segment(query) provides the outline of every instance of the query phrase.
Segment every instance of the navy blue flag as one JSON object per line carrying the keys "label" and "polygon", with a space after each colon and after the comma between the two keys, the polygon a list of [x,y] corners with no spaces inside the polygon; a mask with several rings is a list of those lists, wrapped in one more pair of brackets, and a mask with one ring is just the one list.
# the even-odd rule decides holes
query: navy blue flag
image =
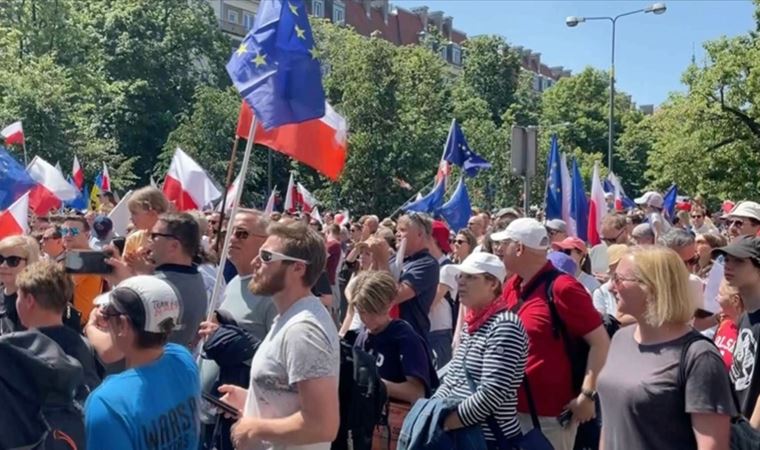
{"label": "navy blue flag", "polygon": [[68,183],[72,185],[74,189],[78,191],[78,194],[76,198],[72,200],[64,202],[64,206],[75,210],[80,211],[88,209],[89,203],[87,192],[88,192],[86,183],[83,187],[83,190],[79,191],[75,184],[70,175],[67,178]]}
{"label": "navy blue flag", "polygon": [[459,182],[454,192],[450,198],[439,210],[440,215],[445,219],[449,226],[450,230],[457,232],[462,229],[467,227],[469,219],[471,215],[471,205],[466,185],[464,181],[464,177],[460,177]]}
{"label": "navy blue flag", "polygon": [[678,189],[676,184],[673,184],[663,196],[663,214],[668,221],[672,222],[675,216],[676,202],[677,204]]}
{"label": "navy blue flag", "polygon": [[325,116],[325,96],[321,81],[321,70],[319,61],[315,58],[315,44],[303,0],[261,0],[253,27],[233,54],[226,67],[234,85],[253,110],[264,127],[268,129],[291,123],[297,123]]}
{"label": "navy blue flag", "polygon": [[33,187],[36,186],[36,182],[29,176],[25,169],[4,147],[0,145],[0,210],[5,210],[19,198]]}
{"label": "navy blue flag", "polygon": [[561,160],[558,146],[558,142],[556,134],[552,136],[551,147],[548,157],[547,168],[546,201],[546,207],[545,214],[547,220],[556,219],[562,219],[562,200],[563,196],[562,187],[562,179],[560,165]]}
{"label": "navy blue flag", "polygon": [[577,160],[573,160],[573,165],[571,201],[570,208],[571,206],[570,216],[578,237],[585,242],[587,241],[587,231],[589,214],[588,209],[588,200],[586,196],[583,179],[580,173]]}
{"label": "navy blue flag", "polygon": [[432,214],[442,206],[445,193],[445,178],[441,178],[436,184],[432,191],[423,197],[407,205],[403,209],[406,211],[410,211],[428,213]]}
{"label": "navy blue flag", "polygon": [[469,146],[459,124],[453,119],[446,143],[444,155],[443,159],[462,168],[468,176],[474,177],[480,169],[487,169],[492,167],[490,163],[472,151]]}

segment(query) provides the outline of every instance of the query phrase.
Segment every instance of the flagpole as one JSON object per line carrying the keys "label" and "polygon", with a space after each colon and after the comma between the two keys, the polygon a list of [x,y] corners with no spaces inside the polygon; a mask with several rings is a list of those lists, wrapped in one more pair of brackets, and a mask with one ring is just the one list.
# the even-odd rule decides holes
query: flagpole
{"label": "flagpole", "polygon": [[22,146],[24,157],[25,166],[28,166],[28,162],[27,151],[25,141],[25,137],[22,141]]}
{"label": "flagpole", "polygon": [[267,199],[270,194],[271,196],[272,188],[272,150],[270,147],[268,150],[268,186]]}
{"label": "flagpole", "polygon": [[[227,169],[227,174],[224,192],[222,196],[220,217],[216,232],[217,236],[221,235],[222,226],[224,219],[226,207],[227,194],[232,183],[232,179],[235,159],[236,159],[236,153],[239,141],[239,136],[236,135],[234,141],[232,149],[231,156]],[[220,243],[217,237],[215,250],[218,255],[219,252],[219,245]],[[241,191],[241,187],[238,187],[237,191]],[[248,140],[252,142],[252,138]]]}

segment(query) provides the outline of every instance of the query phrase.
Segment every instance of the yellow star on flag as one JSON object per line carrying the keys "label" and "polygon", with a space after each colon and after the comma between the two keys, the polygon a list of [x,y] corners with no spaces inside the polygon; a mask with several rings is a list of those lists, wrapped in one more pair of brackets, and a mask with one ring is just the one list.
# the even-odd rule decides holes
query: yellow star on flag
{"label": "yellow star on flag", "polygon": [[313,47],[308,50],[312,58],[313,59],[317,59],[317,52],[315,47]]}
{"label": "yellow star on flag", "polygon": [[298,38],[306,40],[305,39],[305,30],[300,28],[298,25],[295,25],[295,30]]}
{"label": "yellow star on flag", "polygon": [[298,16],[298,10],[297,6],[289,2],[288,1],[288,6],[292,13],[296,16]]}
{"label": "yellow star on flag", "polygon": [[244,55],[247,51],[247,44],[245,43],[241,43],[239,47],[236,51],[236,53],[239,57],[240,56]]}
{"label": "yellow star on flag", "polygon": [[266,65],[266,55],[264,54],[257,53],[256,57],[251,61],[255,63],[255,64],[257,68],[262,65]]}

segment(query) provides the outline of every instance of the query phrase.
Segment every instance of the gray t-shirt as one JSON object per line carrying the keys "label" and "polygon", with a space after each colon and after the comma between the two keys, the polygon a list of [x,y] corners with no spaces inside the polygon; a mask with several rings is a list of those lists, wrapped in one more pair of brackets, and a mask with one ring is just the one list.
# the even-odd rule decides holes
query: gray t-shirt
{"label": "gray t-shirt", "polygon": [[713,413],[731,415],[736,414],[726,370],[717,348],[708,341],[697,341],[692,343],[687,352],[685,373],[686,377],[685,391],[678,386],[678,369],[682,348],[689,334],[669,342],[649,345],[638,344],[633,336],[637,326],[621,328],[613,337],[606,362],[598,378],[597,385],[602,409],[604,446],[606,450],[685,450],[697,448],[690,417],[691,413]]}
{"label": "gray t-shirt", "polygon": [[181,308],[180,317],[180,327],[171,333],[169,342],[180,344],[193,350],[191,346],[197,339],[200,322],[206,319],[208,303],[205,287],[202,276],[195,266],[185,266],[173,264],[165,264],[156,268],[155,276],[169,282],[176,290],[178,294]]}
{"label": "gray t-shirt", "polygon": [[[269,332],[258,349],[252,361],[250,383],[244,413],[245,417],[282,418],[293,414],[301,409],[299,401],[297,383],[305,380],[329,377],[336,377],[334,394],[337,400],[337,379],[339,372],[339,339],[335,325],[328,311],[316,297],[310,296],[298,301],[281,315],[276,317]],[[328,450],[331,442],[326,442],[308,445],[284,445],[264,442],[254,449],[295,450]]]}

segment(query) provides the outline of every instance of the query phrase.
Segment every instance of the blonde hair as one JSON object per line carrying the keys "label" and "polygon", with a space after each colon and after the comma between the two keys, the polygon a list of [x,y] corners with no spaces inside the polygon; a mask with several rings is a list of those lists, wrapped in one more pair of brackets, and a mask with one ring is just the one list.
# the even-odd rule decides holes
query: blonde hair
{"label": "blonde hair", "polygon": [[359,311],[371,314],[384,314],[388,311],[397,292],[397,285],[394,279],[389,273],[382,271],[368,271],[360,273],[350,281],[346,288],[346,294],[349,304]]}
{"label": "blonde hair", "polygon": [[73,284],[70,277],[65,271],[62,265],[50,260],[40,260],[33,264],[28,266],[21,271],[17,277],[16,281],[18,290],[23,293],[33,295],[37,303],[45,309],[59,312],[63,312],[66,308],[67,304],[73,300]]}
{"label": "blonde hair", "polygon": [[169,209],[169,203],[161,190],[151,186],[146,186],[135,191],[128,200],[127,205],[130,212],[134,212],[139,209],[145,211],[154,211],[159,214],[166,213]]}
{"label": "blonde hair", "polygon": [[636,276],[644,286],[649,296],[647,300],[646,322],[653,327],[658,327],[668,324],[688,323],[692,319],[694,311],[693,303],[689,297],[689,291],[688,286],[689,274],[683,262],[676,252],[666,247],[648,246],[644,247],[634,247],[629,252],[635,267],[634,271]]}
{"label": "blonde hair", "polygon": [[26,235],[16,235],[7,237],[0,240],[0,252],[11,249],[19,249],[21,254],[20,256],[26,259],[26,265],[33,264],[39,260],[40,251],[38,242],[30,236]]}

